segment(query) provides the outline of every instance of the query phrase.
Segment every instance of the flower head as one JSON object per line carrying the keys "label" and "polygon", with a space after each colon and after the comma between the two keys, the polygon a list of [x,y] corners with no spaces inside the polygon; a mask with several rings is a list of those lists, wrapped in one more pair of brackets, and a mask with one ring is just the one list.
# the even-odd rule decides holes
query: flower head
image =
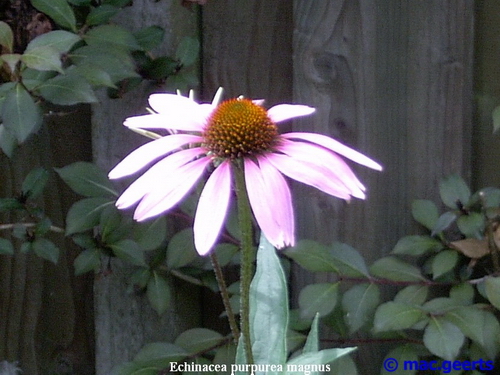
{"label": "flower head", "polygon": [[194,224],[195,247],[200,254],[207,254],[215,244],[223,226],[232,193],[232,172],[237,160],[243,165],[248,196],[257,223],[269,241],[278,248],[294,244],[294,217],[290,191],[285,176],[312,186],[333,196],[348,200],[352,197],[365,198],[364,187],[341,156],[373,169],[382,170],[381,166],[369,158],[331,138],[320,134],[298,132],[279,134],[277,125],[286,120],[311,114],[316,110],[306,105],[280,104],[266,110],[259,99],[254,101],[244,98],[230,99],[219,104],[220,91],[211,104],[200,104],[189,98],[172,94],[154,94],[149,97],[149,103],[155,113],[127,118],[123,125],[133,129],[164,129],[173,133],[154,140],[136,149],[117,165],[108,175],[113,179],[124,177],[145,169],[150,168],[126,189],[117,202],[117,207],[122,209],[137,205],[134,215],[135,220],[142,221],[166,212],[179,203],[192,189],[210,166],[214,167],[201,193],[196,212]]}

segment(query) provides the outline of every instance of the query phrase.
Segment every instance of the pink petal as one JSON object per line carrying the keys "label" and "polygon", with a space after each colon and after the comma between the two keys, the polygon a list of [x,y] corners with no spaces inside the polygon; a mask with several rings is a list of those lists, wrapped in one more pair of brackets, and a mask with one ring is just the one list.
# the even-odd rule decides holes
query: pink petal
{"label": "pink petal", "polygon": [[108,177],[111,179],[115,179],[130,175],[140,170],[152,162],[176,149],[181,147],[189,143],[200,143],[203,139],[199,136],[184,134],[177,134],[163,137],[149,142],[133,151],[108,173]]}
{"label": "pink petal", "polygon": [[231,194],[231,165],[229,161],[225,161],[216,168],[207,181],[200,196],[196,212],[193,229],[194,233],[195,247],[200,255],[206,255],[212,248],[218,238],[226,216]]}
{"label": "pink petal", "polygon": [[156,187],[159,183],[168,181],[177,171],[181,167],[194,159],[204,152],[204,149],[200,148],[193,148],[180,151],[169,156],[160,161],[153,166],[128,187],[122,194],[116,202],[116,206],[121,209],[127,208],[135,204]]}
{"label": "pink petal", "polygon": [[266,154],[268,155],[263,155],[270,163],[282,173],[291,178],[314,187],[331,195],[344,199],[349,200],[351,196],[351,191],[343,184],[333,179],[325,178],[325,169],[318,169],[313,165],[293,158],[286,155],[276,154]]}
{"label": "pink petal", "polygon": [[345,163],[343,159],[336,154],[320,146],[304,142],[298,142],[282,139],[281,143],[276,149],[295,159],[301,160],[311,164],[315,165],[317,170],[322,170],[325,175],[324,178],[335,180],[344,185],[349,189],[352,196],[362,199],[366,198],[364,192],[366,190],[364,186],[359,180],[349,166]]}
{"label": "pink petal", "polygon": [[129,128],[150,129],[181,130],[179,131],[190,131],[201,132],[205,120],[200,110],[200,113],[189,113],[179,114],[173,113],[169,115],[165,114],[151,114],[129,117],[124,121],[124,125]]}
{"label": "pink petal", "polygon": [[160,184],[151,192],[144,197],[139,204],[134,214],[134,218],[138,221],[143,221],[147,219],[163,213],[175,206],[194,186],[201,177],[204,172],[207,165],[211,162],[211,158],[205,157],[184,165],[177,169],[177,171],[169,177],[167,181]]}
{"label": "pink petal", "polygon": [[276,205],[282,203],[279,199],[277,200],[272,190],[270,190],[264,179],[265,177],[259,167],[251,160],[245,158],[245,178],[247,191],[252,210],[259,226],[269,241],[277,248],[281,248],[291,243],[290,238],[294,235],[285,232],[286,226],[277,221],[282,217],[276,217],[273,209],[278,209]]}
{"label": "pink petal", "polygon": [[332,138],[320,134],[301,132],[295,132],[291,133],[286,133],[281,135],[282,137],[287,138],[295,138],[315,143],[331,150],[357,163],[376,170],[383,170],[382,166],[366,156],[355,150],[347,146]]}
{"label": "pink petal", "polygon": [[280,104],[270,108],[268,111],[268,116],[273,122],[278,123],[286,120],[311,114],[315,112],[315,108],[304,105]]}
{"label": "pink petal", "polygon": [[260,167],[264,180],[267,186],[267,190],[273,192],[272,196],[268,195],[271,199],[270,204],[280,226],[284,234],[284,243],[288,246],[293,246],[295,241],[295,231],[294,212],[292,202],[291,192],[285,179],[281,173],[271,164],[264,158],[258,157]]}

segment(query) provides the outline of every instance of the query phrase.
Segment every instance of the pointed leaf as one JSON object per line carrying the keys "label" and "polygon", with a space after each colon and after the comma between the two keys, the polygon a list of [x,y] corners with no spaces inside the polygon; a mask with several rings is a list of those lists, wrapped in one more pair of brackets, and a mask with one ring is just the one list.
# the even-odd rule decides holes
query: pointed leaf
{"label": "pointed leaf", "polygon": [[424,332],[423,340],[426,347],[431,353],[449,361],[453,361],[457,356],[464,341],[465,337],[458,327],[452,323],[442,318],[436,317],[432,317]]}
{"label": "pointed leaf", "polygon": [[415,220],[421,224],[428,229],[432,230],[439,216],[437,207],[433,202],[429,200],[420,199],[412,202],[412,214]]}
{"label": "pointed leaf", "polygon": [[71,48],[74,44],[81,40],[80,36],[74,33],[62,30],[55,30],[47,33],[42,34],[38,36],[34,39],[30,41],[26,48],[25,52],[30,52],[39,48],[50,47],[54,51],[56,51],[59,59],[60,54],[67,53]]}
{"label": "pointed leaf", "polygon": [[15,149],[17,145],[18,144],[15,136],[12,132],[5,128],[4,124],[0,124],[0,147],[5,155],[10,158],[11,158]]}
{"label": "pointed leaf", "polygon": [[450,247],[460,252],[466,256],[473,259],[478,259],[484,257],[490,253],[487,240],[483,239],[481,240],[473,238],[467,238],[467,239],[455,241],[450,243]]}
{"label": "pointed leaf", "polygon": [[356,249],[348,245],[343,243],[335,242],[331,249],[331,253],[333,257],[340,274],[347,276],[354,277],[360,277],[364,276],[369,277],[369,273],[363,258]]}
{"label": "pointed leaf", "polygon": [[450,175],[441,181],[439,185],[439,189],[442,200],[444,204],[450,208],[455,209],[459,208],[458,204],[466,205],[470,199],[471,193],[469,187],[465,183],[463,179],[457,175]]}
{"label": "pointed leaf", "polygon": [[346,314],[346,318],[351,334],[355,332],[371,320],[380,301],[380,292],[378,286],[374,284],[358,284],[349,289],[343,294],[342,301],[342,307]]}
{"label": "pointed leaf", "polygon": [[27,65],[30,68],[37,70],[44,71],[56,71],[63,74],[62,63],[59,53],[53,48],[49,46],[40,46],[42,47],[37,47],[25,52],[21,57],[21,61]]}
{"label": "pointed leaf", "polygon": [[486,278],[485,283],[485,289],[486,295],[491,304],[497,308],[498,309],[500,309],[500,277],[494,277],[490,276]]}
{"label": "pointed leaf", "polygon": [[54,22],[63,27],[70,29],[74,32],[76,32],[76,21],[74,13],[71,7],[66,0],[31,0],[32,5],[38,10],[43,13],[44,13],[54,20]]}
{"label": "pointed leaf", "polygon": [[134,240],[138,243],[142,250],[152,250],[158,247],[165,241],[167,233],[167,225],[166,220],[164,216],[160,216],[154,220],[146,222],[137,223],[134,232]]}
{"label": "pointed leaf", "polygon": [[319,351],[319,334],[318,330],[319,320],[319,314],[316,314],[313,321],[311,325],[311,328],[307,337],[306,343],[305,343],[303,348],[302,353],[306,353],[315,352]]}
{"label": "pointed leaf", "polygon": [[377,309],[374,318],[374,331],[379,332],[408,329],[425,317],[421,310],[410,305],[391,301],[381,304]]}
{"label": "pointed leaf", "polygon": [[192,262],[199,257],[194,245],[194,236],[192,228],[187,228],[175,234],[169,242],[167,249],[167,258],[166,262],[169,269],[180,268]]}
{"label": "pointed leaf", "polygon": [[329,314],[334,309],[337,302],[339,283],[321,283],[317,284],[312,284],[308,285],[301,290],[299,297],[299,304],[301,311],[301,316],[305,318],[313,318],[318,313],[321,317]]}
{"label": "pointed leaf", "polygon": [[24,142],[29,136],[37,131],[42,122],[42,116],[40,110],[29,93],[25,90],[21,84],[17,84],[14,88],[8,92],[2,107],[2,114],[3,124],[9,132],[15,135],[19,143]]}
{"label": "pointed leaf", "polygon": [[35,198],[39,196],[42,192],[49,178],[49,174],[47,170],[41,167],[31,170],[25,178],[22,184],[22,194],[27,197],[31,198]]}
{"label": "pointed leaf", "polygon": [[170,304],[171,298],[171,292],[167,280],[156,272],[153,272],[151,277],[148,282],[147,287],[147,296],[150,303],[153,309],[160,315],[166,312]]}
{"label": "pointed leaf", "polygon": [[69,210],[66,219],[66,235],[82,232],[93,228],[99,224],[101,214],[106,207],[115,204],[107,198],[97,197],[99,198],[89,198],[81,200],[73,204]]}
{"label": "pointed leaf", "polygon": [[455,222],[458,216],[456,212],[449,211],[442,214],[438,219],[435,225],[432,229],[432,231],[431,235],[434,236],[440,233],[449,228],[450,225],[454,222]]}
{"label": "pointed leaf", "polygon": [[443,244],[439,241],[433,238],[428,236],[418,235],[412,235],[403,237],[399,240],[392,251],[393,254],[405,254],[415,256],[419,256],[424,254],[428,252],[441,250],[443,248]]}
{"label": "pointed leaf", "polygon": [[429,292],[429,287],[424,285],[409,285],[401,290],[397,293],[393,300],[395,302],[418,306],[423,304],[426,300]]}
{"label": "pointed leaf", "polygon": [[116,25],[102,25],[93,28],[84,35],[84,38],[88,45],[106,49],[108,45],[116,46],[128,50],[139,50],[140,47],[132,33],[123,27]]}
{"label": "pointed leaf", "polygon": [[171,362],[176,362],[181,360],[189,354],[185,350],[178,346],[171,343],[161,342],[156,342],[154,343],[149,343],[144,346],[134,358],[134,362],[141,364],[141,366],[154,366],[157,370],[168,368]]}
{"label": "pointed leaf", "polygon": [[459,259],[457,251],[449,250],[443,250],[436,255],[432,260],[432,264],[431,268],[432,268],[433,279],[437,279],[444,274],[454,269]]}
{"label": "pointed leaf", "polygon": [[76,162],[61,168],[56,168],[55,170],[64,181],[72,190],[81,195],[89,197],[117,197],[118,195],[109,179],[104,171],[102,171],[96,164],[85,162]]}
{"label": "pointed leaf", "polygon": [[373,263],[370,269],[371,273],[375,276],[386,279],[397,281],[421,281],[426,279],[421,275],[420,270],[416,267],[394,257],[389,256],[380,259]]}
{"label": "pointed leaf", "polygon": [[13,34],[12,30],[9,25],[5,22],[4,21],[0,21],[0,44],[4,49],[4,53],[11,53],[13,50]]}
{"label": "pointed leaf", "polygon": [[156,47],[160,45],[163,40],[165,34],[165,30],[158,26],[149,26],[138,31],[134,33],[134,36],[141,48],[145,51],[149,51]]}
{"label": "pointed leaf", "polygon": [[75,275],[78,276],[90,271],[95,270],[99,268],[101,264],[100,255],[99,251],[96,249],[89,249],[85,250],[78,255],[74,261]]}
{"label": "pointed leaf", "polygon": [[175,54],[176,58],[180,61],[183,66],[189,66],[193,64],[199,57],[200,44],[197,38],[190,37],[184,37],[181,41],[178,46]]}
{"label": "pointed leaf", "polygon": [[479,239],[483,238],[483,234],[485,229],[485,219],[483,213],[472,212],[467,215],[463,215],[459,217],[457,221],[457,225],[460,231],[467,237]]}
{"label": "pointed leaf", "polygon": [[59,258],[60,251],[58,247],[56,247],[54,243],[44,238],[37,238],[32,244],[32,248],[36,255],[53,263],[56,264]]}
{"label": "pointed leaf", "polygon": [[135,241],[127,239],[121,240],[116,243],[109,245],[113,252],[117,257],[130,263],[134,265],[141,266],[145,266],[147,265],[145,260],[144,253]]}
{"label": "pointed leaf", "polygon": [[338,273],[338,269],[332,255],[328,249],[323,245],[311,240],[301,240],[294,246],[287,249],[284,253],[301,266],[306,269],[313,272],[333,272]]}
{"label": "pointed leaf", "polygon": [[85,23],[89,26],[102,25],[100,24],[108,23],[113,16],[118,13],[120,9],[114,6],[107,4],[103,4],[99,6],[91,9],[91,10],[87,16]]}
{"label": "pointed leaf", "polygon": [[251,340],[255,363],[262,364],[284,364],[287,357],[286,339],[288,327],[288,299],[287,282],[282,267],[274,248],[262,233],[257,254],[257,265],[255,274],[250,287],[250,314]]}
{"label": "pointed leaf", "polygon": [[183,332],[176,339],[174,343],[178,346],[184,349],[191,354],[201,352],[214,347],[220,343],[225,338],[219,333],[210,329],[204,328],[194,328]]}
{"label": "pointed leaf", "polygon": [[61,105],[73,105],[81,103],[93,103],[98,101],[92,88],[86,80],[77,74],[67,74],[63,75],[57,76],[42,83],[38,88],[38,90],[43,97],[54,104]]}

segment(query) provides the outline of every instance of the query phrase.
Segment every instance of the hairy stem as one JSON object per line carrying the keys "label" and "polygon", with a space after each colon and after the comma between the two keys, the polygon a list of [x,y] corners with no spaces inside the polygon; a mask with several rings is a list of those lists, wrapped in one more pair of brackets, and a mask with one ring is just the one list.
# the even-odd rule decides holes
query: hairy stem
{"label": "hairy stem", "polygon": [[241,330],[248,365],[254,363],[253,358],[250,334],[249,300],[250,290],[250,285],[253,274],[253,243],[252,216],[247,192],[245,184],[245,180],[243,166],[243,164],[240,160],[235,166],[234,171],[237,198],[238,216],[241,234],[241,270],[240,279],[241,303],[240,310]]}

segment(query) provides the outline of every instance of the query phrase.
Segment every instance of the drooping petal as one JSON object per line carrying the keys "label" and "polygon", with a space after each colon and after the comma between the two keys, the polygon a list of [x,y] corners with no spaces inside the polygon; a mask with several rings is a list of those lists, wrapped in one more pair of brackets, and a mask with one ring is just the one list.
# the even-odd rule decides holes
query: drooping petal
{"label": "drooping petal", "polygon": [[231,165],[229,161],[225,161],[216,168],[207,181],[203,189],[197,206],[193,228],[194,234],[195,247],[200,255],[205,255],[211,250],[220,234],[220,232],[225,220],[230,200],[231,192]]}
{"label": "drooping petal", "polygon": [[292,198],[290,190],[286,181],[282,174],[264,158],[257,157],[264,180],[267,186],[267,190],[273,193],[266,195],[271,198],[270,205],[278,223],[282,229],[284,236],[284,243],[288,246],[293,246],[295,241],[295,229],[294,212],[292,202]]}
{"label": "drooping petal", "polygon": [[116,205],[118,208],[123,209],[130,207],[138,202],[147,194],[163,183],[166,183],[171,176],[177,174],[180,167],[181,167],[194,159],[204,153],[204,149],[200,148],[193,148],[180,151],[168,156],[154,165],[127,188],[117,200]]}
{"label": "drooping petal", "polygon": [[204,172],[206,167],[211,161],[210,157],[205,157],[191,162],[182,166],[164,182],[153,188],[153,190],[146,194],[137,207],[133,218],[139,221],[143,221],[149,218],[156,216],[169,210],[177,204],[194,186],[201,177]]}
{"label": "drooping petal", "polygon": [[271,107],[268,111],[268,116],[273,122],[278,123],[286,120],[311,114],[315,112],[315,108],[304,105],[281,104]]}
{"label": "drooping petal", "polygon": [[277,221],[277,217],[273,211],[276,205],[276,198],[273,192],[269,190],[264,178],[265,177],[259,167],[251,160],[245,158],[245,178],[246,186],[251,207],[258,224],[260,228],[264,233],[267,239],[277,248],[281,248],[290,244],[290,241],[287,241],[292,235],[285,233],[284,227]]}
{"label": "drooping petal", "polygon": [[111,179],[115,179],[130,175],[142,169],[152,162],[176,149],[181,147],[189,143],[199,143],[203,140],[200,136],[185,134],[177,134],[160,138],[147,143],[133,151],[127,156],[116,166],[109,172],[108,177]]}
{"label": "drooping petal", "polygon": [[364,199],[365,197],[364,191],[366,190],[365,186],[361,183],[349,166],[345,163],[343,159],[336,154],[321,146],[301,141],[297,142],[285,139],[282,139],[276,150],[282,152],[295,159],[304,161],[314,165],[319,169],[323,170],[325,174],[324,178],[337,180],[340,184],[344,184],[350,191],[352,196],[357,198]]}
{"label": "drooping petal", "polygon": [[357,151],[345,145],[334,139],[324,135],[314,133],[298,132],[293,132],[291,133],[286,133],[281,135],[282,137],[292,139],[299,139],[318,144],[335,152],[357,163],[376,170],[381,170],[383,169],[381,165]]}
{"label": "drooping petal", "polygon": [[263,155],[270,163],[282,173],[291,178],[314,187],[331,195],[347,200],[349,200],[351,196],[351,191],[343,184],[336,179],[328,178],[325,177],[326,170],[322,168],[318,169],[315,165],[281,154],[268,154]]}

